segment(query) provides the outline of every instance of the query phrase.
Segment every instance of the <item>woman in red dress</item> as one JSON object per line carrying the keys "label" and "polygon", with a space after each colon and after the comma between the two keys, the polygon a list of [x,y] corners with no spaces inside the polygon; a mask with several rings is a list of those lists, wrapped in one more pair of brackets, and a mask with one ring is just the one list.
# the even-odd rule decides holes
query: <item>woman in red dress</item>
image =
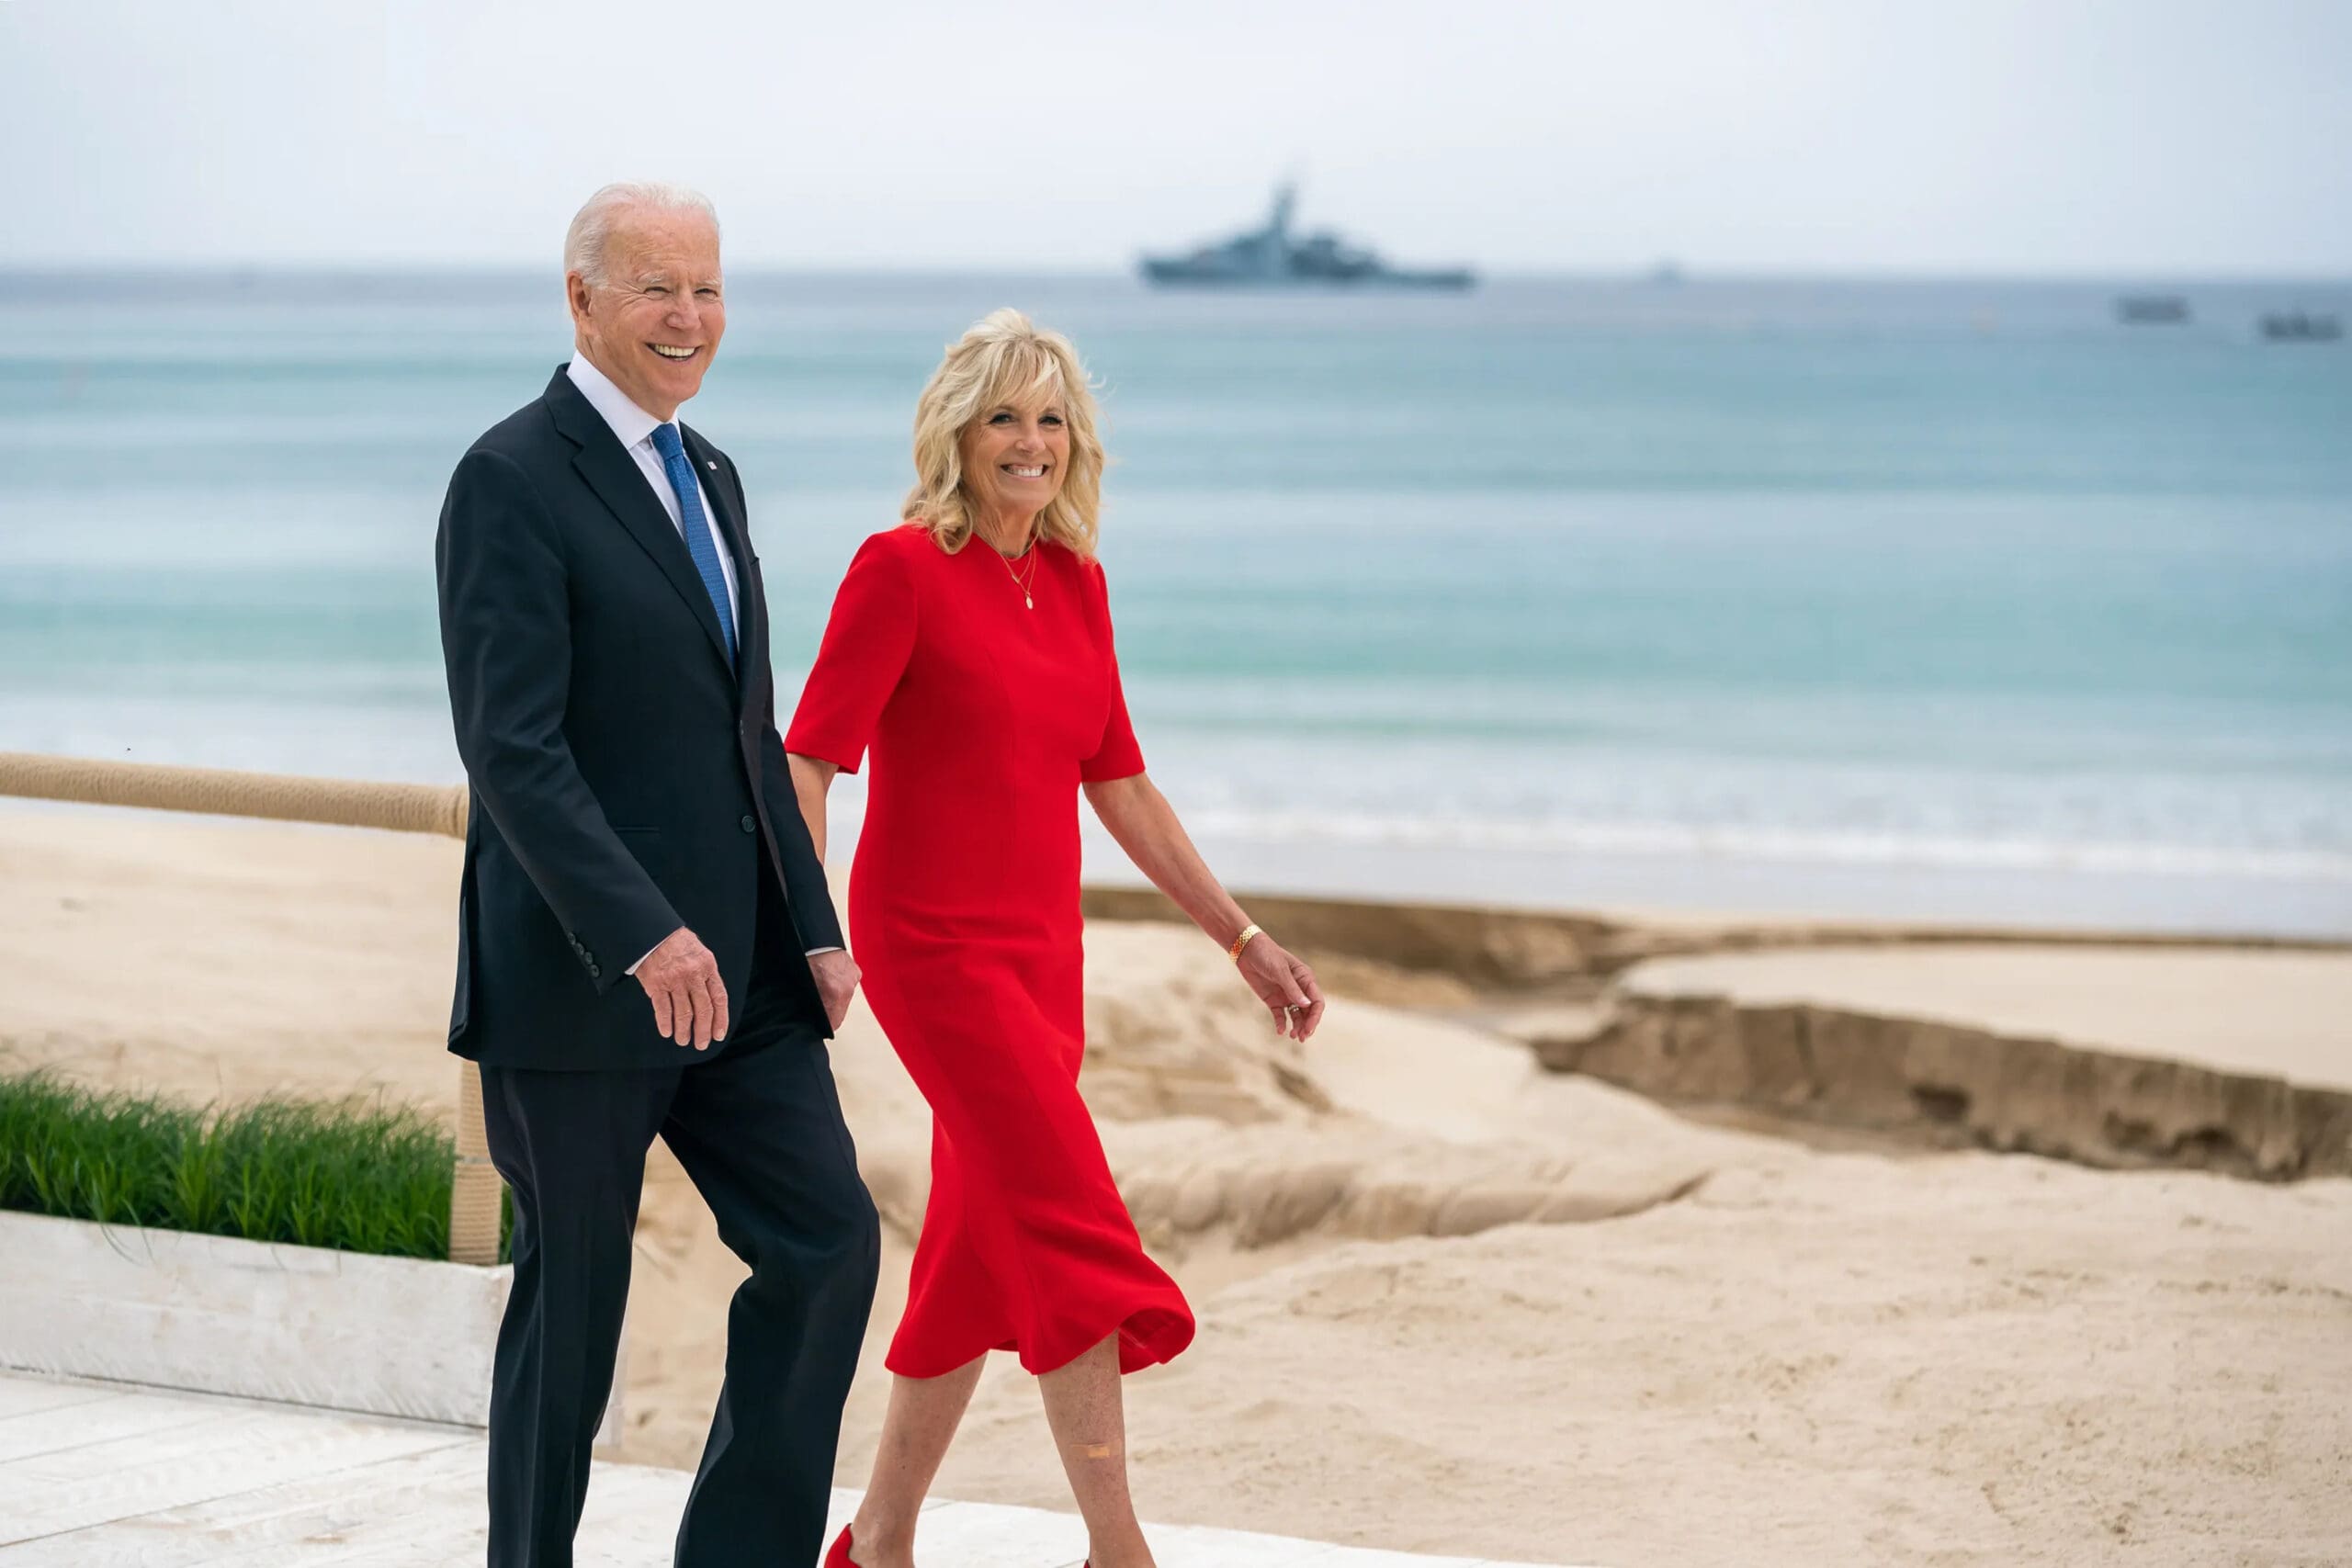
{"label": "woman in red dress", "polygon": [[1102,570],[1093,557],[1102,455],[1089,382],[1068,340],[1001,310],[954,344],[919,399],[908,522],[865,540],[848,570],[785,744],[801,807],[822,855],[829,784],[872,751],[875,765],[849,892],[851,937],[871,1008],[933,1111],[933,1180],[903,1316],[886,1359],[895,1382],[870,1484],[856,1517],[828,1554],[829,1568],[911,1568],[915,1517],[991,1349],[1012,1350],[1039,1380],[1049,1424],[1089,1531],[1092,1568],[1148,1568],[1152,1562],[1127,1495],[1120,1376],[1182,1351],[1195,1325],[1178,1286],[1143,1250],[1076,1084],[1084,1046],[1078,793],[1138,866],[1228,953],[1281,1031],[1305,1041],[1325,1009],[1312,972],[1257,929],[1213,876],[1146,773],[1122,694]]}

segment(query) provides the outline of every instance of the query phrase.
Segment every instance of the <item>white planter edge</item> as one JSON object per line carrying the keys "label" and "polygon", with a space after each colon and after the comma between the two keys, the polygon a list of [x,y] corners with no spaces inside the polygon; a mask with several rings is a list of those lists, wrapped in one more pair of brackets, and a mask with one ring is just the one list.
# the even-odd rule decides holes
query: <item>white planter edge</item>
{"label": "white planter edge", "polygon": [[[486,1426],[495,1341],[513,1269],[386,1257],[0,1212],[0,1368],[176,1389],[476,1427]],[[623,1369],[618,1367],[598,1441],[610,1444],[619,1436]]]}

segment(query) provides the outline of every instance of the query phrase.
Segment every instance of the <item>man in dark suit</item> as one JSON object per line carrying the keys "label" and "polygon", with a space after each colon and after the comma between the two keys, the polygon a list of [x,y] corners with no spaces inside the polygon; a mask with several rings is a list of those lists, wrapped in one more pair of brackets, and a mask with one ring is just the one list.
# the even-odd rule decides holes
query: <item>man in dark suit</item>
{"label": "man in dark suit", "polygon": [[566,281],[577,351],[540,397],[483,434],[456,468],[441,516],[436,552],[442,637],[458,744],[472,788],[450,1048],[481,1064],[491,1156],[514,1195],[514,1289],[497,1344],[490,1428],[491,1568],[568,1566],[622,1325],[645,1154],[661,1135],[711,1206],[723,1239],[752,1270],[729,1307],[727,1376],[677,1543],[680,1568],[807,1567],[820,1551],[841,1416],[876,1281],[878,1227],[839,1107],[824,1042],[842,1019],[857,979],[794,795],[775,725],[765,601],[740,479],[727,457],[673,418],[699,386],[725,328],[717,222],[706,200],[673,187],[617,185],[591,197],[567,236]]}

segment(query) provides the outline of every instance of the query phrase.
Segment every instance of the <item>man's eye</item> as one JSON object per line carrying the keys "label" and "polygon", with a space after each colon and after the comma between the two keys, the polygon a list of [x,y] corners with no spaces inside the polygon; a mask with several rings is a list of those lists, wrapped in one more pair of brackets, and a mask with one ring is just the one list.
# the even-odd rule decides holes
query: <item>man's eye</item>
{"label": "man's eye", "polygon": [[649,286],[644,291],[649,295],[661,295],[665,294],[669,291],[664,286]]}
{"label": "man's eye", "polygon": [[705,288],[696,291],[703,297],[712,299],[718,299],[719,291],[716,288]]}

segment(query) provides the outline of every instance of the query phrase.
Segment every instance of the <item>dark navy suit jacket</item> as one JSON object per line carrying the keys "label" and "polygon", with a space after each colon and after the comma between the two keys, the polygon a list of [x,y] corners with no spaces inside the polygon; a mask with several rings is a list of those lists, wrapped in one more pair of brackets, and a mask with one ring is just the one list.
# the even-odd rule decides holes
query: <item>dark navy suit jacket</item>
{"label": "dark navy suit jacket", "polygon": [[[457,466],[441,513],[436,548],[441,634],[457,740],[473,797],[460,891],[458,962],[449,1047],[487,1066],[569,1069],[677,1067],[683,1049],[657,1032],[649,998],[625,971],[683,924],[714,952],[736,1021],[743,1019],[763,871],[782,889],[794,951],[843,943],[820,864],[797,806],[775,720],[767,615],[759,560],[750,546],[743,490],[732,462],[689,428],[681,434],[732,555],[739,591],[740,658],[730,672],[717,614],[677,528],[610,427],[560,367],[543,396],[482,434]],[[781,965],[814,1028],[829,1033],[820,999],[802,961]]]}

